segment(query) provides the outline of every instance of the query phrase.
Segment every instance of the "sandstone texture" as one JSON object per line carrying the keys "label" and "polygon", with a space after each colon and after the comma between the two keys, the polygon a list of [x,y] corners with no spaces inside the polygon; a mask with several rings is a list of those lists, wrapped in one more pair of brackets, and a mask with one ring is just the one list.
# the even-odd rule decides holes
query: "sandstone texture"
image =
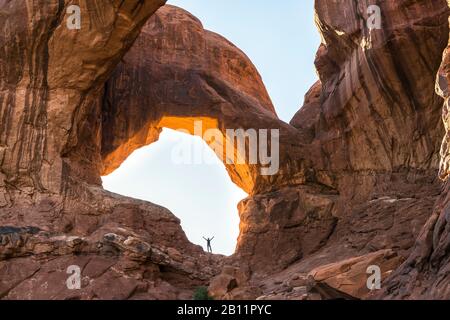
{"label": "sandstone texture", "polygon": [[[207,286],[215,299],[292,299],[311,300],[334,299],[446,299],[450,298],[449,260],[450,232],[449,183],[449,105],[449,6],[445,0],[412,0],[380,1],[382,29],[367,28],[369,1],[315,1],[316,21],[323,40],[315,59],[319,80],[306,94],[304,104],[289,124],[280,120],[256,68],[242,51],[220,35],[204,29],[200,21],[185,10],[157,1],[79,0],[83,21],[79,31],[66,28],[68,1],[16,1],[0,1],[0,299],[190,299],[197,286]],[[175,215],[160,206],[103,191],[100,177],[117,169],[134,150],[158,140],[162,128],[183,129],[195,135],[195,122],[202,120],[201,133],[212,128],[226,139],[226,129],[279,129],[279,169],[274,175],[263,175],[263,164],[225,164],[231,180],[250,195],[238,205],[241,222],[236,253],[230,257],[209,254],[188,241]],[[366,285],[368,266],[377,265],[382,269],[382,290],[370,291]],[[81,289],[69,290],[66,284],[68,266],[81,267]],[[224,159],[224,145],[205,137],[206,142]]]}
{"label": "sandstone texture", "polygon": [[[165,1],[79,1],[82,17],[81,30],[71,30],[66,27],[67,9],[71,1],[21,1],[0,1],[0,217],[0,299],[186,299],[192,297],[193,287],[208,283],[209,278],[215,274],[220,263],[216,257],[204,254],[201,248],[190,243],[181,229],[178,219],[166,209],[152,204],[111,194],[101,189],[99,176],[102,160],[100,154],[101,140],[99,106],[104,83],[133,43],[148,19]],[[67,268],[72,265],[80,266],[82,273],[82,290],[67,290]]]}

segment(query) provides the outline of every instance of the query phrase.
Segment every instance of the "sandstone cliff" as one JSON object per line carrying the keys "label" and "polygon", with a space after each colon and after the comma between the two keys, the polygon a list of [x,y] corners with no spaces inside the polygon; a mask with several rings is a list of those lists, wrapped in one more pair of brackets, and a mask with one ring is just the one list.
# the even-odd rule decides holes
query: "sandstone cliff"
{"label": "sandstone cliff", "polygon": [[[382,29],[367,29],[369,1],[315,1],[317,24],[323,40],[317,54],[316,66],[320,79],[306,95],[304,105],[288,125],[279,119],[257,70],[245,54],[221,36],[204,29],[200,21],[182,9],[167,5],[162,1],[79,1],[84,16],[80,31],[65,28],[66,11],[69,1],[17,1],[0,3],[0,298],[162,299],[190,298],[195,286],[210,284],[210,292],[218,298],[302,299],[351,298],[449,298],[448,279],[449,214],[447,208],[448,185],[441,182],[448,177],[448,54],[442,58],[449,39],[449,9],[446,0],[385,1],[380,4],[383,22]],[[239,203],[240,233],[235,255],[228,257],[210,255],[188,241],[174,214],[156,205],[108,193],[101,188],[100,176],[116,169],[134,150],[157,140],[162,127],[191,131],[196,119],[224,134],[227,128],[280,129],[280,170],[273,176],[262,175],[259,164],[225,164],[231,179],[251,196]],[[366,288],[366,267],[376,264],[382,268],[383,289],[375,294]],[[66,268],[73,264],[82,267],[82,290],[66,289]],[[445,97],[444,123],[441,118],[443,101]],[[434,88],[438,73],[438,94]]]}

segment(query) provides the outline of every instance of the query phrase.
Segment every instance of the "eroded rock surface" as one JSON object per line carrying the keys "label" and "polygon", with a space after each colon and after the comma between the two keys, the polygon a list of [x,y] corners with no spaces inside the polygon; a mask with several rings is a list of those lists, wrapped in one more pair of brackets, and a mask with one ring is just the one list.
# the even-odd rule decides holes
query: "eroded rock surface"
{"label": "eroded rock surface", "polygon": [[450,279],[448,270],[450,266],[449,256],[450,236],[450,216],[449,197],[450,193],[449,178],[450,154],[449,141],[449,71],[450,61],[449,46],[444,52],[442,64],[437,77],[436,86],[436,92],[444,98],[444,103],[442,115],[445,128],[445,132],[441,148],[441,156],[439,176],[444,182],[441,195],[437,200],[430,217],[422,229],[411,254],[402,266],[396,270],[379,296],[385,299],[448,299],[450,295]]}
{"label": "eroded rock surface", "polygon": [[[293,299],[374,298],[364,288],[368,263],[384,266],[382,297],[405,298],[448,298],[448,229],[447,190],[437,176],[447,179],[447,103],[444,108],[444,126],[441,119],[442,99],[435,91],[435,81],[449,37],[449,9],[446,0],[413,1],[407,0],[381,2],[382,28],[370,30],[366,25],[370,1],[315,1],[315,11],[323,42],[317,53],[316,66],[320,79],[305,96],[305,103],[289,124],[279,120],[257,70],[245,54],[224,38],[203,28],[199,20],[184,10],[167,5],[155,12],[165,1],[80,1],[83,32],[65,28],[67,1],[18,1],[0,3],[0,299],[171,299],[190,298],[195,287],[209,285],[210,292],[218,299]],[[231,179],[250,195],[239,204],[241,223],[236,254],[227,258],[207,253],[189,242],[174,215],[162,207],[105,192],[100,185],[100,176],[116,169],[133,150],[156,141],[162,128],[184,129],[193,134],[196,120],[203,120],[203,129],[216,128],[224,137],[227,129],[278,129],[280,134],[279,170],[272,176],[263,175],[259,164],[225,164]],[[82,272],[82,290],[69,290],[65,282],[69,265],[78,265]],[[448,100],[448,55],[444,57],[438,79],[439,94]]]}
{"label": "eroded rock surface", "polygon": [[[304,105],[291,122],[302,134],[313,167],[306,169],[310,174],[303,187],[289,186],[302,194],[314,184],[321,185],[320,198],[326,198],[332,204],[330,210],[334,225],[327,237],[323,238],[315,231],[314,250],[304,250],[299,248],[309,242],[302,239],[304,232],[295,232],[290,236],[286,224],[275,223],[281,228],[275,231],[276,237],[269,236],[271,228],[262,229],[259,236],[253,238],[254,247],[242,232],[240,248],[251,247],[247,251],[252,266],[273,267],[251,251],[268,250],[265,254],[278,247],[272,240],[283,242],[285,254],[275,260],[288,269],[272,276],[270,280],[262,280],[265,299],[341,297],[342,283],[353,283],[355,278],[344,271],[338,271],[339,282],[331,283],[332,288],[322,288],[317,296],[303,285],[296,291],[285,282],[294,274],[307,274],[314,268],[367,254],[381,250],[391,250],[403,260],[408,259],[400,269],[404,273],[394,282],[383,277],[383,286],[389,286],[390,297],[415,298],[448,298],[448,284],[446,280],[447,236],[445,212],[434,207],[439,198],[438,208],[444,207],[446,196],[441,196],[442,186],[438,178],[439,150],[444,132],[441,117],[442,101],[435,92],[434,83],[448,38],[448,7],[445,1],[397,1],[380,3],[383,20],[382,30],[369,30],[366,26],[368,1],[316,1],[317,19],[323,42],[317,54],[316,65],[320,79],[307,94]],[[288,194],[269,194],[263,203],[268,204],[280,197],[286,203],[276,208],[286,220],[305,204],[304,200],[293,206]],[[247,217],[258,217],[264,210],[254,205],[241,210],[241,220],[245,222]],[[272,219],[271,212],[266,212],[262,224],[248,223],[248,229],[266,225],[264,219]],[[364,290],[365,269],[357,272],[362,278],[357,281]],[[443,95],[448,91],[444,76],[440,79]],[[325,228],[330,220],[321,216],[320,228]],[[412,257],[408,257],[417,238],[418,243]],[[445,174],[445,160],[441,164],[441,176]],[[365,298],[358,290],[348,292]],[[426,265],[425,272],[419,271],[422,264]],[[442,156],[447,151],[444,141]],[[258,195],[244,202],[251,203]],[[296,247],[286,243],[300,243]],[[261,242],[271,237],[272,242]],[[438,275],[433,275],[433,270],[439,270]],[[305,228],[311,224],[300,223]],[[420,279],[424,273],[427,280]],[[411,262],[418,258],[420,263]],[[444,120],[447,113],[444,108]]]}
{"label": "eroded rock surface", "polygon": [[[10,299],[115,298],[191,298],[193,286],[204,284],[217,272],[218,257],[204,255],[202,248],[189,243],[178,221],[168,210],[155,205],[110,194],[99,187],[101,162],[99,133],[95,126],[97,119],[95,113],[104,82],[133,43],[144,23],[165,1],[79,1],[82,22],[80,31],[66,28],[67,9],[71,1],[21,1],[0,1],[0,271],[0,298]],[[71,264],[82,268],[82,290],[69,290],[66,285],[67,269]]]}

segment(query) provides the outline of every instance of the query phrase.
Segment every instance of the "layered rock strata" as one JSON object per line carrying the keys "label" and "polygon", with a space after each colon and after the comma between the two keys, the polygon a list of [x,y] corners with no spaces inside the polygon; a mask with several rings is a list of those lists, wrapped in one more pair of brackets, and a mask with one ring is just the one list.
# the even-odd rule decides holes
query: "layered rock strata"
{"label": "layered rock strata", "polygon": [[[447,124],[447,101],[444,108],[445,127],[442,123],[442,99],[435,91],[435,80],[439,69],[438,93],[447,99],[447,55],[441,58],[449,39],[448,6],[445,0],[380,2],[382,28],[368,28],[370,1],[315,1],[315,10],[322,41],[315,63],[320,79],[307,94],[304,105],[288,125],[279,119],[257,70],[245,54],[224,38],[203,28],[199,20],[184,10],[167,5],[155,12],[165,1],[79,1],[82,17],[80,31],[66,28],[68,1],[22,1],[0,2],[0,234],[0,297],[8,299],[28,298],[137,299],[189,298],[196,286],[211,284],[210,291],[217,298],[306,299],[375,297],[364,289],[365,269],[375,262],[383,269],[383,289],[378,297],[401,298],[448,298],[448,238],[447,189],[438,178],[447,179],[447,137],[440,148]],[[241,223],[236,253],[228,258],[208,254],[188,241],[174,214],[156,205],[108,193],[102,189],[100,176],[116,169],[134,150],[157,140],[162,128],[183,129],[195,134],[195,123],[201,119],[204,129],[215,129],[226,139],[226,129],[279,129],[279,169],[274,175],[264,175],[261,164],[225,164],[231,179],[250,195],[239,204]],[[67,266],[79,265],[82,275],[82,290],[69,290],[65,283]]]}

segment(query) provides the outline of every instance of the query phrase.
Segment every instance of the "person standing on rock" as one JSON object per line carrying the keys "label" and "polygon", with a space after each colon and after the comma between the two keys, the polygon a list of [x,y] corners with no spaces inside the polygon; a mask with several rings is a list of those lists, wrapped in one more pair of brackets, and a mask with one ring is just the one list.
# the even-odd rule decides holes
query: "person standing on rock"
{"label": "person standing on rock", "polygon": [[214,239],[214,235],[212,238],[207,238],[203,237],[207,242],[207,251],[211,253],[212,253],[211,241]]}

